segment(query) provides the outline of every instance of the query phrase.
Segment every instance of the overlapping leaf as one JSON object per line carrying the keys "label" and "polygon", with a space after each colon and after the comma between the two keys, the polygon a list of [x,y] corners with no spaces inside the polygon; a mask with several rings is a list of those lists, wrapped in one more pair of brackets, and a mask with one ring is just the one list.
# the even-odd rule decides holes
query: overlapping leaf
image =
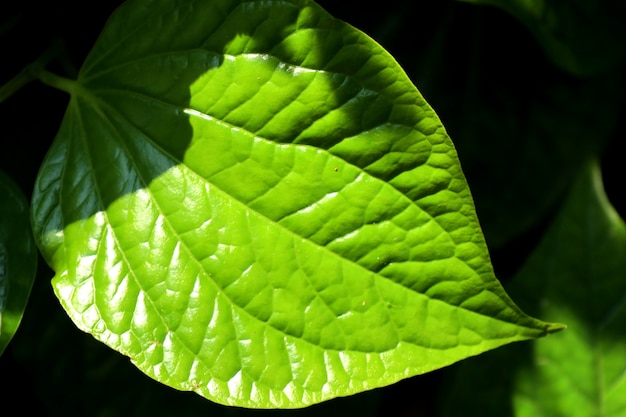
{"label": "overlapping leaf", "polygon": [[[591,162],[581,173],[561,211],[539,246],[515,280],[510,290],[528,310],[554,320],[568,322],[568,331],[524,346],[510,346],[484,356],[461,368],[456,388],[450,394],[456,401],[444,401],[448,416],[464,415],[471,416],[581,416],[600,415],[610,417],[623,416],[626,411],[626,360],[623,352],[626,347],[626,332],[623,324],[626,319],[626,283],[624,279],[626,246],[626,227],[609,202],[603,190],[600,169],[596,162]],[[507,369],[504,373],[489,374],[489,378],[478,382],[477,375],[483,369]]]}
{"label": "overlapping leaf", "polygon": [[18,186],[2,172],[0,172],[0,355],[3,352],[15,333],[20,323],[30,292],[35,277],[37,261],[37,252],[30,226],[28,203]]}
{"label": "overlapping leaf", "polygon": [[57,272],[53,284],[60,300],[78,326],[129,357],[143,372],[177,389],[193,390],[219,403],[253,407],[298,407],[396,382],[402,378],[429,371],[510,342],[542,336],[558,327],[525,316],[507,296],[494,276],[469,192],[453,147],[436,115],[390,56],[367,36],[330,16],[310,1],[167,0],[130,0],[110,20],[74,82],[44,74],[44,80],[70,92],[72,96],[63,124],[40,172],[32,205],[36,235],[46,259]]}

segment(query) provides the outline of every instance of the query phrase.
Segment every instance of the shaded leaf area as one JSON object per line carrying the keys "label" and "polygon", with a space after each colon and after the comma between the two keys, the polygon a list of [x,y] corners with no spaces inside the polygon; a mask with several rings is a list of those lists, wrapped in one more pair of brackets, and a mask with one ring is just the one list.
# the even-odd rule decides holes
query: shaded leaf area
{"label": "shaded leaf area", "polygon": [[18,328],[28,301],[29,296],[37,268],[37,251],[30,227],[29,206],[22,192],[14,182],[7,175],[0,171],[0,356],[8,345]]}
{"label": "shaded leaf area", "polygon": [[588,156],[600,153],[615,134],[624,100],[624,78],[623,71],[582,79],[566,75],[543,57],[538,45],[515,19],[494,8],[483,8],[459,3],[440,16],[439,30],[425,51],[418,67],[409,70],[416,83],[446,123],[446,127],[455,143],[470,184],[486,239],[491,248],[504,248],[543,224],[553,211]]}
{"label": "shaded leaf area", "polygon": [[626,50],[624,43],[626,32],[623,22],[626,17],[626,5],[621,0],[600,0],[591,2],[583,0],[557,1],[541,0],[536,1],[516,0],[463,0],[473,3],[494,5],[505,10],[525,24],[542,46],[547,57],[556,65],[574,75],[581,76],[592,76],[612,71],[623,66],[626,62]]}
{"label": "shaded leaf area", "polygon": [[[604,195],[599,165],[591,161],[581,173],[562,209],[539,246],[516,278],[507,288],[528,311],[567,323],[568,328],[560,334],[524,345],[506,347],[467,362],[457,368],[456,378],[442,399],[446,415],[485,416],[622,416],[626,411],[626,360],[623,353],[626,346],[626,333],[623,324],[626,319],[626,284],[624,280],[626,245],[626,227]],[[489,370],[489,378],[481,379],[485,369]]]}
{"label": "shaded leaf area", "polygon": [[178,389],[193,390],[219,403],[252,407],[297,407],[386,385],[514,341],[538,337],[558,328],[522,314],[502,289],[494,275],[469,191],[452,145],[440,121],[393,59],[367,36],[330,16],[308,1],[138,1],[129,1],[114,14],[82,67],[77,81],[63,80],[46,73],[41,79],[73,95],[60,131],[42,167],[33,199],[34,228],[45,258],[55,270],[54,290],[76,325],[127,356],[148,375]]}

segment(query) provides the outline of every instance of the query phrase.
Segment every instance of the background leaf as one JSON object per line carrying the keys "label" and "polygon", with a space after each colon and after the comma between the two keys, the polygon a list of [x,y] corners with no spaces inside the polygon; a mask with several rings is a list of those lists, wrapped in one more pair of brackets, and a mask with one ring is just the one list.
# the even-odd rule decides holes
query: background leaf
{"label": "background leaf", "polygon": [[626,50],[623,46],[623,41],[626,37],[626,31],[622,23],[626,15],[626,7],[621,0],[602,0],[590,2],[583,0],[558,1],[540,0],[529,1],[525,0],[462,0],[470,2],[495,5],[510,13],[526,25],[543,47],[548,57],[557,65],[571,73],[580,76],[597,75],[623,66],[626,58]]}
{"label": "background leaf", "polygon": [[[520,346],[511,346],[476,359],[459,368],[456,386],[442,399],[446,409],[445,415],[456,416],[461,412],[467,416],[587,416],[591,415],[622,416],[626,410],[626,361],[623,354],[626,342],[623,324],[626,319],[626,283],[624,279],[626,246],[626,226],[605,197],[598,163],[589,162],[577,180],[554,223],[535,252],[508,288],[527,310],[547,318],[568,322],[568,330],[547,339]],[[476,378],[481,369],[507,369],[477,383]],[[463,394],[479,384],[481,390],[472,390],[472,397]],[[445,399],[456,398],[454,402]]]}
{"label": "background leaf", "polygon": [[31,233],[29,213],[29,206],[22,192],[10,178],[0,171],[0,355],[1,355],[17,330],[23,315],[29,296],[37,268],[37,250]]}
{"label": "background leaf", "polygon": [[74,82],[50,76],[44,80],[73,94],[59,134],[42,167],[34,195],[35,232],[45,257],[55,270],[54,289],[76,325],[127,356],[147,374],[178,389],[194,390],[220,403],[259,407],[297,407],[397,382],[513,341],[537,337],[557,328],[525,316],[506,295],[495,278],[456,153],[439,120],[392,58],[369,38],[326,14],[312,2],[200,1],[191,2],[129,1],[113,15]]}

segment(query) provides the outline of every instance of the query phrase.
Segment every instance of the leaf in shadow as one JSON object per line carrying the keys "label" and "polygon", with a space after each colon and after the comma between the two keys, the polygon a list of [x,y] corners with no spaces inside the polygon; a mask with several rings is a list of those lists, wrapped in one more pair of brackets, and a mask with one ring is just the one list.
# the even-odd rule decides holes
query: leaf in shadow
{"label": "leaf in shadow", "polygon": [[29,206],[24,195],[17,185],[4,173],[0,171],[0,299],[0,356],[13,337],[19,326],[28,301],[31,289],[37,269],[37,251],[30,227]]}
{"label": "leaf in shadow", "polygon": [[[568,328],[559,334],[519,346],[509,346],[461,365],[443,400],[446,415],[519,416],[587,416],[591,415],[622,416],[626,410],[626,361],[623,353],[626,346],[626,333],[623,324],[626,319],[626,283],[624,279],[626,244],[626,227],[604,195],[599,165],[594,161],[587,164],[574,185],[560,212],[539,246],[508,288],[510,293],[530,312],[568,324]],[[475,379],[484,369],[500,371],[497,377],[477,383]],[[495,406],[488,414],[485,407]]]}
{"label": "leaf in shadow", "polygon": [[626,61],[626,50],[623,46],[623,40],[626,36],[623,22],[626,17],[626,7],[621,0],[601,0],[597,1],[575,0],[559,2],[544,0],[533,1],[517,0],[463,0],[471,3],[488,4],[502,8],[526,25],[544,49],[546,56],[556,65],[576,76],[593,76],[612,71],[623,66]]}

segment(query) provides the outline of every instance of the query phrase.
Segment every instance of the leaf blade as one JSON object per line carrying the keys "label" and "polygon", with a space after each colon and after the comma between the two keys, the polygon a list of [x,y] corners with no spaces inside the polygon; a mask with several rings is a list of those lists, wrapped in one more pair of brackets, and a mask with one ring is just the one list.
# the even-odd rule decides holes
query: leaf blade
{"label": "leaf blade", "polygon": [[[145,373],[175,388],[193,390],[219,403],[250,407],[298,407],[384,385],[449,364],[503,344],[544,335],[556,327],[528,317],[513,304],[494,277],[468,189],[452,145],[439,120],[392,58],[364,34],[330,17],[312,2],[201,1],[173,3],[131,1],[116,12],[80,72],[66,118],[42,172],[49,168],[56,180],[46,187],[41,179],[35,197],[36,234],[48,261],[57,273],[53,282],[57,296],[78,326],[126,355]],[[225,23],[209,24],[198,16],[220,15]],[[174,39],[164,35],[175,29],[181,33]]]}

